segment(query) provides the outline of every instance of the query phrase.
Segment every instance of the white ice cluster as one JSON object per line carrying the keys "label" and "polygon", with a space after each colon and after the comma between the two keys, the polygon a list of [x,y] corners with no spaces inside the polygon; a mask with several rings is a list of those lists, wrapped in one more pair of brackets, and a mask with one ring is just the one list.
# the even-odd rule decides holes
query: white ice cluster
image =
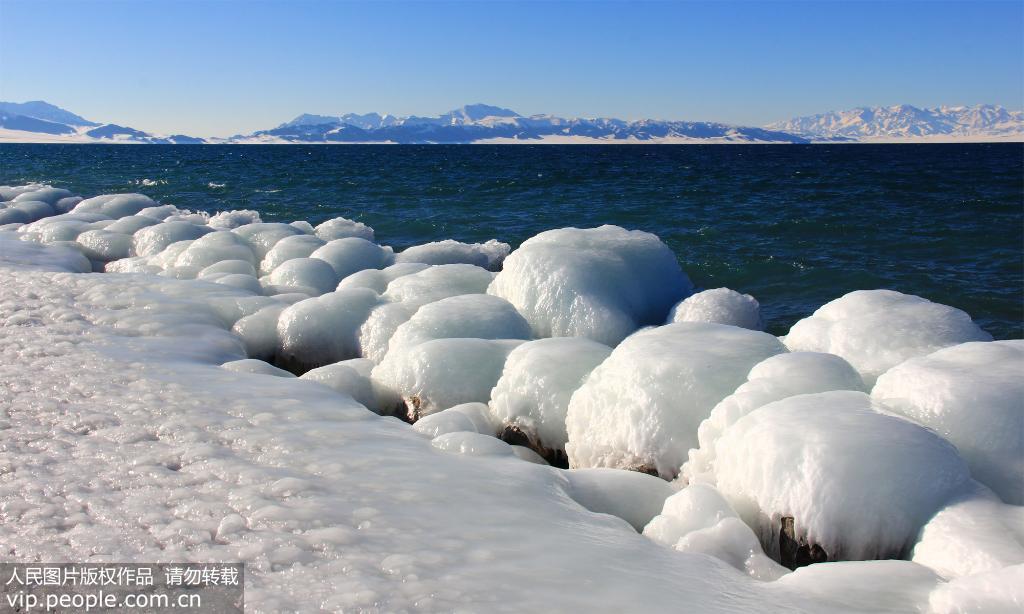
{"label": "white ice cluster", "polygon": [[[82,199],[67,190],[34,184],[0,188],[0,426],[0,539],[10,560],[238,560],[248,563],[246,598],[256,611],[306,610],[672,611],[682,603],[698,611],[1010,611],[1024,603],[1024,347],[1021,341],[994,342],[961,311],[888,290],[858,291],[827,304],[779,339],[767,334],[756,299],[724,288],[696,293],[671,252],[655,235],[613,227],[548,230],[513,251],[504,243],[431,242],[395,253],[361,223],[338,217],[320,224],[264,222],[254,211],[196,212],[128,193]],[[520,587],[513,602],[502,597],[508,586]]]}

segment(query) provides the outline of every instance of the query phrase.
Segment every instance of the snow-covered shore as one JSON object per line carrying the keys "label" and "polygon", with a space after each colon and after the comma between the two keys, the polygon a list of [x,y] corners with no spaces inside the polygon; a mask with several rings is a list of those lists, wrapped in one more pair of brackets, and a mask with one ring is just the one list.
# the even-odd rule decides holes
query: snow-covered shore
{"label": "snow-covered shore", "polygon": [[1024,341],[994,342],[961,311],[890,291],[855,292],[823,307],[780,340],[763,333],[755,299],[731,291],[696,292],[671,253],[655,236],[611,227],[548,231],[511,252],[506,244],[441,242],[396,253],[375,243],[372,228],[340,218],[321,224],[263,224],[255,212],[195,213],[130,195],[83,200],[65,191],[30,185],[0,190],[0,509],[3,561],[243,561],[248,563],[246,601],[256,611],[752,611],[1014,611],[1024,604],[1024,459],[1022,455]]}

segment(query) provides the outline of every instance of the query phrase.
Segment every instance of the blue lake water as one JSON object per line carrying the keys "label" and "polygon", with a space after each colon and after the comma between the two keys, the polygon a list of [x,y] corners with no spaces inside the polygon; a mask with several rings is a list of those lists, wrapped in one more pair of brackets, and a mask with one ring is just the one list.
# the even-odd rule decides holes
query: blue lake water
{"label": "blue lake water", "polygon": [[670,245],[695,283],[706,288],[725,286],[755,295],[761,302],[772,333],[784,334],[792,323],[830,300],[854,289],[891,288],[964,309],[997,338],[1022,337],[1024,314],[1024,146],[1019,144],[901,145],[665,146],[657,145],[602,146],[132,146],[0,144],[0,184],[40,181],[87,195],[134,190],[179,207],[208,210],[257,209],[265,220],[317,222],[340,215],[374,226],[379,242],[399,248],[445,238],[475,241],[497,238],[515,245],[543,230],[567,226],[588,227],[607,223],[654,232]]}

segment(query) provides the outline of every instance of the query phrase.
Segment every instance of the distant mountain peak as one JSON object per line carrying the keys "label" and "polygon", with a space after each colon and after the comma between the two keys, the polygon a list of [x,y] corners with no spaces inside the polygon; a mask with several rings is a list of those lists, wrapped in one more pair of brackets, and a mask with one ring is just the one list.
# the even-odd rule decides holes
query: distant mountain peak
{"label": "distant mountain peak", "polygon": [[15,115],[71,126],[99,126],[100,124],[85,119],[69,111],[41,100],[35,100],[22,103],[6,102],[0,102],[0,114]]}
{"label": "distant mountain peak", "polygon": [[998,105],[984,104],[969,106],[962,105],[921,108],[906,104],[865,107],[801,117],[770,124],[766,128],[792,133],[811,140],[824,141],[853,141],[927,139],[1024,139],[1024,112],[1010,111]]}

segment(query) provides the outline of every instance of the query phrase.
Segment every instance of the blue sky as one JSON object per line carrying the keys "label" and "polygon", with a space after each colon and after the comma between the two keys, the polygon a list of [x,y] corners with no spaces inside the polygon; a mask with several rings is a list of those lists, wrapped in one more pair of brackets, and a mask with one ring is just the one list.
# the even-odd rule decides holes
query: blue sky
{"label": "blue sky", "polygon": [[523,114],[710,120],[755,126],[794,116],[858,106],[906,103],[917,105],[995,103],[1019,110],[1024,104],[1024,1],[985,2],[575,2],[253,2],[0,0],[0,100],[44,99],[97,121],[112,121],[155,132],[222,136],[274,126],[300,113],[381,112],[434,115],[466,103],[483,102],[509,107]]}

